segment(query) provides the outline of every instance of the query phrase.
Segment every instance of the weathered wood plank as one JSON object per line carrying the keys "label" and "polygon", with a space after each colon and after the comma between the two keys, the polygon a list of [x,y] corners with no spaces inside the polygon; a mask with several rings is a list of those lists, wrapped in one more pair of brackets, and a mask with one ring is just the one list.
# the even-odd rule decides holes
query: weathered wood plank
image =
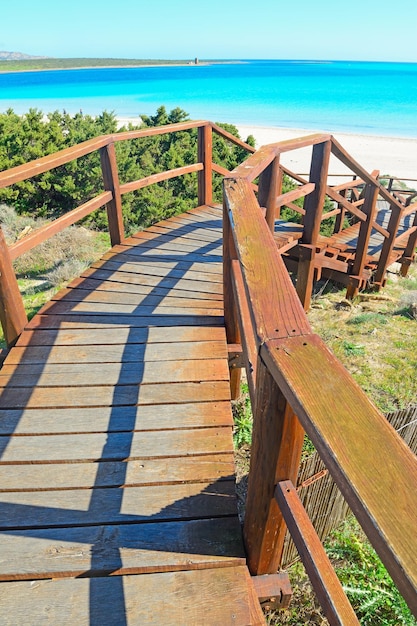
{"label": "weathered wood plank", "polygon": [[193,278],[165,277],[166,278],[142,273],[138,274],[131,272],[90,268],[82,273],[82,277],[90,277],[98,281],[113,281],[119,284],[124,283],[128,285],[150,286],[155,288],[168,289],[177,289],[199,293],[214,293],[222,295],[221,284],[216,282],[194,280]]}
{"label": "weathered wood plank", "polygon": [[56,435],[43,435],[19,437],[10,437],[7,447],[3,450],[0,463],[49,462],[113,460],[156,458],[160,457],[193,456],[204,454],[233,452],[233,446],[230,427],[187,429],[168,431],[117,432],[92,433]]}
{"label": "weathered wood plank", "polygon": [[91,329],[75,328],[63,330],[45,330],[41,332],[30,330],[23,331],[16,345],[20,347],[27,346],[69,346],[78,345],[82,346],[93,345],[124,345],[128,340],[130,345],[136,344],[169,343],[177,342],[210,341],[216,342],[225,340],[224,328],[216,327],[211,328],[195,326],[193,327],[178,327],[175,331],[175,337],[172,329],[164,327],[136,328],[113,328]]}
{"label": "weathered wood plank", "polygon": [[75,313],[90,313],[110,315],[116,314],[137,316],[166,314],[171,316],[192,314],[197,315],[223,315],[223,307],[213,302],[212,307],[204,307],[192,306],[191,302],[189,307],[182,304],[177,306],[165,305],[163,299],[160,304],[153,305],[136,305],[119,303],[87,302],[74,302],[52,301],[44,305],[39,313],[44,314],[49,313],[59,315]]}
{"label": "weathered wood plank", "polygon": [[166,383],[211,381],[222,380],[228,380],[228,368],[226,359],[200,359],[194,360],[139,362],[130,362],[126,364],[114,363],[52,364],[42,365],[42,363],[34,364],[4,365],[0,373],[0,389],[6,387],[27,387],[32,386],[43,387],[76,386],[151,384],[161,382]]}
{"label": "weathered wood plank", "polygon": [[[205,282],[222,282],[220,272],[206,272],[207,265],[204,263],[192,263],[180,261],[174,262],[170,261],[162,262],[161,260],[152,264],[152,258],[133,260],[130,258],[129,262],[125,262],[120,256],[120,260],[116,259],[98,261],[92,264],[91,268],[112,271],[120,271],[147,275],[181,279],[187,279]],[[213,263],[212,268],[217,267]]]}
{"label": "weathered wood plank", "polygon": [[[259,626],[266,623],[258,604],[251,602],[250,590],[246,567],[240,566],[220,570],[212,569],[124,576],[122,583],[118,577],[38,581],[35,585],[29,582],[3,583],[1,599],[4,610],[4,626],[15,626],[20,623],[29,626],[37,626],[41,623],[46,626],[64,626],[100,624],[100,626],[120,626],[121,615],[125,626],[135,626],[139,624],[173,626],[200,624],[230,626]],[[163,589],[163,601],[160,597]]]}
{"label": "weathered wood plank", "polygon": [[132,523],[117,525],[61,529],[47,528],[26,530],[24,536],[18,531],[7,531],[2,534],[3,557],[0,566],[0,580],[15,580],[110,574],[139,573],[161,571],[190,570],[211,567],[228,567],[244,563],[238,523],[236,519],[225,519],[208,520],[161,522]]}
{"label": "weathered wood plank", "polygon": [[0,492],[9,491],[32,491],[70,489],[89,489],[102,487],[146,486],[147,485],[185,483],[190,482],[212,482],[220,480],[233,479],[234,473],[234,463],[233,454],[231,453],[204,455],[196,457],[185,457],[113,461],[103,461],[91,463],[77,462],[54,464],[32,464],[0,465]]}
{"label": "weathered wood plank", "polygon": [[213,315],[196,315],[192,314],[173,316],[168,314],[164,315],[143,315],[139,316],[95,314],[74,314],[64,315],[38,314],[28,322],[25,329],[70,329],[77,328],[81,329],[104,328],[147,328],[155,326],[163,327],[176,328],[183,326],[194,326],[197,324],[210,327],[218,326],[223,327],[224,323],[223,316]]}
{"label": "weathered wood plank", "polygon": [[0,408],[48,408],[71,407],[141,405],[166,404],[167,400],[173,404],[193,402],[230,400],[230,391],[229,386],[224,380],[214,382],[182,383],[161,383],[141,386],[133,385],[120,386],[115,389],[103,386],[87,387],[80,387],[75,395],[73,388],[64,387],[54,388],[52,393],[50,389],[44,388],[35,389],[31,388],[5,388],[0,397]]}
{"label": "weathered wood plank", "polygon": [[219,273],[221,270],[221,259],[217,254],[215,255],[200,253],[191,253],[189,252],[183,253],[165,250],[154,249],[152,248],[148,249],[141,246],[132,247],[127,249],[123,246],[115,246],[102,256],[103,261],[109,260],[142,263],[156,263],[160,266],[167,264],[184,264],[196,266],[197,265],[203,265],[206,273]]}
{"label": "weathered wood plank", "polygon": [[[223,480],[212,483],[195,483],[118,488],[105,488],[50,491],[16,492],[3,492],[0,504],[0,529],[9,530],[61,527],[65,528],[65,532],[60,534],[64,542],[68,538],[69,526],[142,522],[236,516],[236,499],[234,481]],[[2,556],[4,560],[5,540],[1,537]],[[6,561],[2,560],[3,566],[7,572],[10,566]]]}
{"label": "weathered wood plank", "polygon": [[205,308],[210,309],[217,308],[222,309],[222,304],[221,300],[201,299],[189,292],[185,297],[177,297],[173,294],[168,293],[156,294],[151,292],[147,294],[127,293],[121,293],[115,290],[92,290],[82,286],[77,288],[73,287],[61,290],[51,298],[51,302],[57,301],[66,302],[91,302],[103,304],[117,304],[122,301],[123,305],[133,305],[137,307],[144,306],[154,306],[196,308]]}
{"label": "weathered wood plank", "polygon": [[142,284],[138,281],[135,283],[118,281],[117,277],[104,280],[95,277],[93,278],[79,278],[72,281],[68,288],[71,289],[78,288],[82,290],[111,292],[116,294],[120,294],[124,301],[125,296],[129,297],[133,294],[138,294],[156,296],[170,296],[178,299],[197,300],[211,300],[222,301],[222,294],[218,293],[213,293],[209,290],[203,291],[199,289],[199,284],[192,280],[193,286],[187,285],[190,289],[185,289],[177,288],[175,282],[170,286],[161,286]]}
{"label": "weathered wood plank", "polygon": [[208,242],[185,239],[181,237],[170,236],[143,231],[135,236],[125,240],[121,246],[115,251],[128,252],[134,249],[140,244],[140,251],[151,250],[157,253],[161,251],[168,251],[178,253],[180,252],[185,254],[192,253],[197,253],[211,256],[221,256],[222,246],[222,241],[220,237],[212,242]]}
{"label": "weathered wood plank", "polygon": [[0,409],[0,435],[22,434],[53,434],[98,432],[143,431],[150,430],[154,431],[170,429],[196,428],[233,425],[230,403],[226,401],[220,402],[213,401],[183,404],[158,404],[157,411],[153,405],[145,406],[132,406],[49,409]]}
{"label": "weathered wood plank", "polygon": [[[9,353],[0,372],[3,374],[12,373],[4,367],[9,365],[55,363],[112,363],[131,362],[135,363],[155,361],[164,362],[185,360],[214,359],[227,359],[226,347],[224,342],[197,341],[193,342],[165,343],[162,349],[161,344],[108,345],[96,345],[87,347],[79,346],[35,346],[19,347]],[[37,372],[36,368],[32,368],[33,373]]]}
{"label": "weathered wood plank", "polygon": [[[147,228],[145,232],[157,236],[162,235],[176,237],[180,237],[186,240],[200,242],[203,244],[210,242],[221,241],[221,229],[209,230],[200,229],[196,232],[192,225],[186,226],[177,225],[165,226],[159,223]],[[142,232],[133,234],[132,239],[140,239]]]}

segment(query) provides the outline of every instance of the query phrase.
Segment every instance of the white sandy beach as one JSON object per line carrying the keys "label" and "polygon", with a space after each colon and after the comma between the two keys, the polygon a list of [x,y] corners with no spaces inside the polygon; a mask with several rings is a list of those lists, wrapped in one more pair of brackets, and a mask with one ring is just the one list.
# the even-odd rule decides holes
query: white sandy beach
{"label": "white sandy beach", "polygon": [[[417,179],[417,138],[403,138],[353,134],[334,132],[333,136],[349,153],[354,159],[368,171],[380,170],[381,175],[387,174],[407,180],[412,179]],[[273,127],[258,127],[242,125],[236,125],[243,140],[249,135],[254,135],[256,142],[256,147],[289,139],[317,133],[317,130],[293,129]],[[282,163],[297,173],[308,173],[311,154],[311,149],[301,149],[281,156]],[[343,164],[332,157],[330,168],[330,174],[342,174],[348,171]]]}

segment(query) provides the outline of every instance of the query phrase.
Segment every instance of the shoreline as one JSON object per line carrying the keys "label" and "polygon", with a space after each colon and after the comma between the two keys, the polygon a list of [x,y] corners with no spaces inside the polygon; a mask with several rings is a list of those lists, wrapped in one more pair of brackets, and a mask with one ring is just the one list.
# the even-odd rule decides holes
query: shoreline
{"label": "shoreline", "polygon": [[[400,137],[351,133],[276,127],[257,126],[246,124],[235,124],[243,140],[249,135],[254,135],[257,149],[263,145],[323,132],[332,134],[335,138],[357,162],[369,172],[378,169],[381,175],[389,175],[407,180],[417,179],[417,138],[410,137]],[[281,158],[283,164],[297,173],[307,173],[310,164],[311,148],[305,148],[285,154]],[[350,170],[332,156],[329,172],[333,174],[346,174]]]}

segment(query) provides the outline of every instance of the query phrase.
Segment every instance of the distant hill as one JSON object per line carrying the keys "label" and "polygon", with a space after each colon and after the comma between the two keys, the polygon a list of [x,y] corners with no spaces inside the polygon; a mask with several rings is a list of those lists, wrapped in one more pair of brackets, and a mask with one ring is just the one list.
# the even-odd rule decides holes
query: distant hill
{"label": "distant hill", "polygon": [[44,59],[49,57],[41,56],[36,56],[14,51],[15,52],[5,51],[0,51],[0,60],[5,61],[27,60],[32,59]]}

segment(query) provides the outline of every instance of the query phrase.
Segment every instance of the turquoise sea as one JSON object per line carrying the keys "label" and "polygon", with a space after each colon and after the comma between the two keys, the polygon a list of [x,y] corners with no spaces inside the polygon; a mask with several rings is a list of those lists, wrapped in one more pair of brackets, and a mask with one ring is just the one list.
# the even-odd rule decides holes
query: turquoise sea
{"label": "turquoise sea", "polygon": [[168,67],[89,69],[23,72],[0,74],[0,112],[10,107],[22,114],[32,106],[46,112],[58,109],[74,113],[81,110],[85,113],[97,114],[104,110],[113,111],[119,117],[135,117],[141,114],[153,114],[162,103],[169,109],[179,106],[188,112],[192,118],[260,126],[275,126],[394,136],[417,137],[417,63],[389,63],[334,61],[306,61],[251,60],[208,65]]}

